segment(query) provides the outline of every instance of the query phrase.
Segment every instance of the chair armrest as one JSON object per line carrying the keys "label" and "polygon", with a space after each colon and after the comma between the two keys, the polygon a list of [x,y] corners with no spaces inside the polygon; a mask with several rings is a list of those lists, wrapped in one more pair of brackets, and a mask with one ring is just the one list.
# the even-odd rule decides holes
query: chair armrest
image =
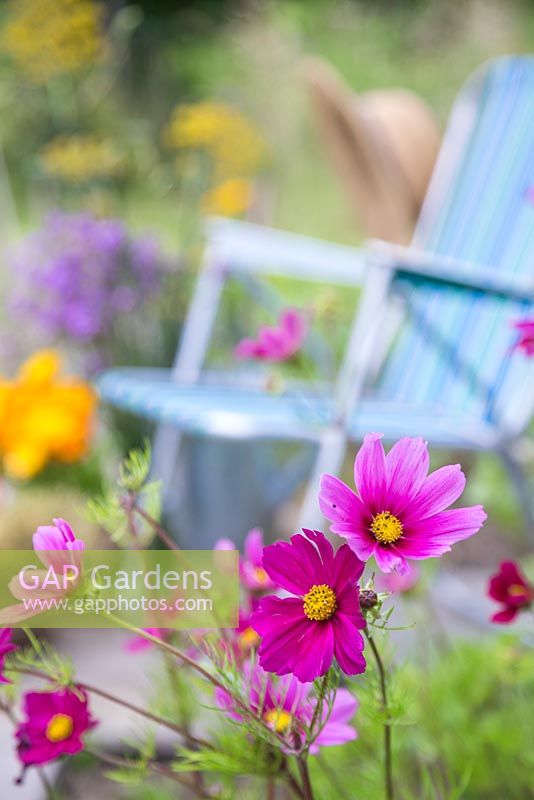
{"label": "chair armrest", "polygon": [[295,279],[351,286],[361,286],[366,272],[366,254],[362,249],[333,243],[301,235],[278,230],[256,224],[220,218],[210,218],[206,224],[206,233],[209,247],[216,261],[221,263],[231,271],[284,276]]}
{"label": "chair armrest", "polygon": [[435,284],[450,287],[522,301],[534,301],[534,281],[530,277],[512,274],[474,263],[434,254],[413,248],[395,245],[379,240],[371,240],[366,244],[370,262],[394,271],[396,279],[403,279],[413,282]]}

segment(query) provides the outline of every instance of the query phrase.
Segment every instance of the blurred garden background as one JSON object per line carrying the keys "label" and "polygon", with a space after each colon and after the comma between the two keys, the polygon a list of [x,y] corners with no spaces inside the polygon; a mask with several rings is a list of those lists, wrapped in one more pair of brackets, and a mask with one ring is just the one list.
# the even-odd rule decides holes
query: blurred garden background
{"label": "blurred garden background", "polygon": [[[181,1],[5,0],[0,9],[0,548],[30,548],[35,527],[54,517],[65,517],[92,545],[105,543],[102,520],[89,501],[107,491],[126,452],[154,438],[154,425],[100,404],[92,381],[108,367],[171,367],[203,254],[205,220],[211,216],[240,219],[343,244],[360,246],[369,232],[358,217],[318,129],[309,91],[310,58],[321,58],[357,94],[400,87],[418,94],[442,134],[455,97],[470,74],[485,61],[506,54],[526,54],[534,50],[534,3],[529,0],[451,2],[447,0],[213,0]],[[502,560],[518,558],[530,569],[533,544],[513,484],[497,455],[432,451],[433,468],[459,460],[468,477],[465,504],[483,503],[489,517],[482,534],[444,558],[446,577],[436,581],[430,600],[400,599],[399,626],[419,620],[422,629],[399,646],[395,699],[402,719],[396,745],[400,772],[406,775],[405,799],[527,800],[532,797],[532,647],[524,649],[523,633],[496,635],[488,622],[492,606],[485,596],[487,578]],[[267,283],[285,302],[312,310],[315,334],[332,341],[326,362],[332,378],[339,365],[359,294],[329,287],[327,274],[322,289],[278,278]],[[370,799],[382,797],[372,747],[380,720],[369,713],[358,726],[360,737],[313,767],[320,798],[355,797],[345,777],[356,763]],[[59,798],[156,800],[193,795],[166,785],[99,782],[82,759],[61,776]],[[227,293],[210,360],[216,365],[232,363],[232,346],[272,317],[236,288]],[[152,655],[125,656],[121,641],[110,659],[109,680],[138,696],[154,666]],[[98,670],[97,641],[84,632],[68,641],[83,668]],[[268,538],[291,533],[298,513],[291,497],[265,527]],[[261,797],[244,785],[213,797]],[[437,570],[425,567],[419,590],[425,598]],[[38,782],[17,790],[30,800],[40,800]],[[286,376],[283,370],[270,377],[282,393]],[[180,537],[180,522],[171,514],[166,523]],[[297,378],[308,374],[306,358],[296,364]],[[115,733],[124,734],[130,719],[116,720]],[[355,448],[349,447],[344,471],[350,473]],[[211,547],[226,528],[202,544]],[[234,531],[240,545],[247,528]],[[371,705],[362,687],[362,708]]]}

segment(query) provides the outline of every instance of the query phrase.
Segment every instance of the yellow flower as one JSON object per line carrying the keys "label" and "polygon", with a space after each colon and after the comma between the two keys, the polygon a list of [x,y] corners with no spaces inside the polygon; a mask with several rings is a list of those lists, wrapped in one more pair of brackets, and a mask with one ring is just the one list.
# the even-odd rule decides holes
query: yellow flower
{"label": "yellow flower", "polygon": [[261,168],[266,156],[266,148],[263,139],[255,126],[238,111],[227,105],[212,101],[207,101],[188,105],[180,105],[175,108],[170,121],[164,131],[164,140],[169,147],[179,150],[192,149],[206,152],[211,159],[214,173],[218,180],[235,176],[253,175]]}
{"label": "yellow flower", "polygon": [[215,214],[232,217],[241,215],[249,208],[252,196],[252,188],[250,182],[242,179],[230,179],[218,185],[205,194],[202,203],[203,209],[206,213]]}
{"label": "yellow flower", "polygon": [[86,455],[90,442],[97,399],[91,387],[80,379],[61,376],[61,359],[55,350],[43,350],[37,352],[22,365],[14,380],[0,380],[0,454],[6,474],[15,479],[27,479],[33,477],[51,460],[66,462],[75,461]]}
{"label": "yellow flower", "polygon": [[103,56],[105,45],[102,29],[103,7],[92,0],[10,0],[7,5],[7,21],[2,32],[0,44],[30,81],[36,84],[44,84],[50,79],[62,73],[75,73],[93,64]]}
{"label": "yellow flower", "polygon": [[81,134],[68,136],[58,136],[46,145],[40,155],[41,162],[45,170],[52,175],[68,182],[82,183],[97,178],[112,177],[121,173],[124,168],[124,160],[121,154],[111,141],[91,134]]}

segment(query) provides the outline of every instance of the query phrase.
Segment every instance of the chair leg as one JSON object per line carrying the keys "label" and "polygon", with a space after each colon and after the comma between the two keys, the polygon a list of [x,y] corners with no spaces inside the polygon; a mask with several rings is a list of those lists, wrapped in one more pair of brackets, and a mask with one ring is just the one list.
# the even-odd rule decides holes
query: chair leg
{"label": "chair leg", "polygon": [[513,483],[520,501],[528,528],[530,537],[534,537],[534,483],[529,478],[521,462],[507,450],[502,449],[500,453],[501,458]]}
{"label": "chair leg", "polygon": [[347,440],[346,431],[340,426],[334,426],[325,431],[321,441],[313,472],[308,483],[304,500],[299,518],[299,528],[321,528],[324,520],[319,507],[318,499],[321,477],[325,472],[340,473],[345,453]]}

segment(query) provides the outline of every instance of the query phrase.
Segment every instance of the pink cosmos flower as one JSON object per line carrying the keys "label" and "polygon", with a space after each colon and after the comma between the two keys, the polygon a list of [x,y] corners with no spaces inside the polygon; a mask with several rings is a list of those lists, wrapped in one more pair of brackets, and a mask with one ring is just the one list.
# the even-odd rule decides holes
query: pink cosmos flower
{"label": "pink cosmos flower", "polygon": [[497,572],[490,577],[488,588],[489,597],[502,604],[503,608],[491,617],[491,621],[501,624],[510,624],[522,610],[527,609],[534,601],[534,588],[522,574],[516,562],[509,561],[501,563]]}
{"label": "pink cosmos flower", "polygon": [[322,512],[333,524],[330,530],[348,539],[350,546],[362,561],[374,556],[380,569],[386,573],[395,569],[401,573],[406,571],[408,558],[418,560],[440,556],[451,549],[452,545],[475,534],[485,522],[486,515],[482,506],[454,509],[447,509],[464,491],[465,477],[458,464],[443,467],[428,475],[429,457],[427,445],[421,438],[403,438],[394,445],[386,457],[381,441],[382,435],[373,433],[365,436],[364,442],[355,459],[354,474],[357,494],[334,475],[323,475],[318,502]]}
{"label": "pink cosmos flower", "polygon": [[[78,586],[79,579],[74,579],[74,571],[71,573],[73,580],[69,583],[68,588],[64,588],[63,581],[64,571],[69,567],[76,568],[81,576],[82,568],[83,552],[85,548],[84,541],[76,538],[71,527],[64,519],[56,518],[53,526],[39,526],[33,537],[34,550],[47,570],[27,570],[27,579],[39,578],[40,587],[37,591],[28,589],[21,584],[19,575],[14,576],[8,585],[13,596],[19,600],[25,601],[37,598],[45,600],[57,599],[63,597]],[[40,612],[33,607],[29,607],[24,602],[0,609],[0,625],[11,625],[21,622],[34,616]],[[56,586],[51,583],[44,588],[42,584],[50,567],[59,578],[62,585]]]}
{"label": "pink cosmos flower", "polygon": [[415,565],[407,564],[406,571],[402,574],[394,570],[390,573],[377,575],[376,580],[376,586],[379,591],[394,594],[401,594],[410,592],[418,583],[420,576],[420,569]]}
{"label": "pink cosmos flower", "polygon": [[3,675],[5,656],[18,648],[12,641],[12,630],[8,628],[0,630],[0,684],[10,684],[11,682]]}
{"label": "pink cosmos flower", "polygon": [[306,316],[297,309],[290,308],[281,312],[277,324],[273,326],[261,326],[256,339],[246,338],[239,342],[234,351],[235,357],[243,359],[253,359],[278,362],[287,360],[294,356],[301,348],[307,336],[309,325]]}
{"label": "pink cosmos flower", "polygon": [[341,670],[347,674],[359,674],[365,670],[366,664],[363,654],[364,642],[359,630],[365,628],[365,622],[360,610],[358,581],[365,566],[345,544],[334,554],[333,547],[322,532],[304,529],[304,534],[293,535],[289,542],[279,542],[264,548],[263,565],[270,578],[281,588],[290,593],[292,597],[267,596],[262,599],[258,609],[252,616],[252,626],[262,638],[258,653],[261,666],[266,670],[282,676],[291,672],[302,682],[312,681],[327,672],[335,658]]}
{"label": "pink cosmos flower", "polygon": [[33,546],[36,551],[58,551],[65,550],[72,551],[85,549],[85,541],[76,538],[70,525],[63,518],[54,518],[52,526],[42,526],[38,527],[33,537]]}
{"label": "pink cosmos flower", "polygon": [[[247,686],[248,706],[254,714],[261,717],[273,731],[284,740],[283,748],[285,752],[298,751],[305,744],[314,715],[317,702],[312,683],[301,683],[295,676],[287,675],[281,678],[276,678],[265,672],[259,665],[255,664],[245,669],[244,676]],[[349,724],[358,708],[358,702],[347,689],[339,689],[333,699],[327,697],[322,710],[322,728],[308,750],[312,754],[316,754],[321,746],[330,746],[339,745],[357,738],[357,731]],[[234,720],[240,722],[242,718],[231,695],[222,689],[215,689],[216,702]]]}
{"label": "pink cosmos flower", "polygon": [[534,357],[534,319],[529,320],[522,320],[514,322],[513,326],[518,332],[518,338],[515,344],[515,349],[521,349],[529,357]]}
{"label": "pink cosmos flower", "polygon": [[[263,567],[263,553],[264,549],[263,540],[263,532],[261,528],[253,528],[246,536],[244,542],[244,556],[240,557],[239,568],[241,580],[245,588],[253,592],[271,590],[274,586],[268,575]],[[234,550],[238,549],[230,539],[219,539],[215,545],[215,549],[222,550]]]}
{"label": "pink cosmos flower", "polygon": [[39,765],[52,761],[63,755],[73,755],[83,749],[82,735],[97,724],[90,716],[86,694],[80,689],[75,687],[71,690],[66,688],[51,692],[44,691],[27,693],[24,698],[24,707],[25,719],[19,726],[16,732],[18,757],[24,766]]}

